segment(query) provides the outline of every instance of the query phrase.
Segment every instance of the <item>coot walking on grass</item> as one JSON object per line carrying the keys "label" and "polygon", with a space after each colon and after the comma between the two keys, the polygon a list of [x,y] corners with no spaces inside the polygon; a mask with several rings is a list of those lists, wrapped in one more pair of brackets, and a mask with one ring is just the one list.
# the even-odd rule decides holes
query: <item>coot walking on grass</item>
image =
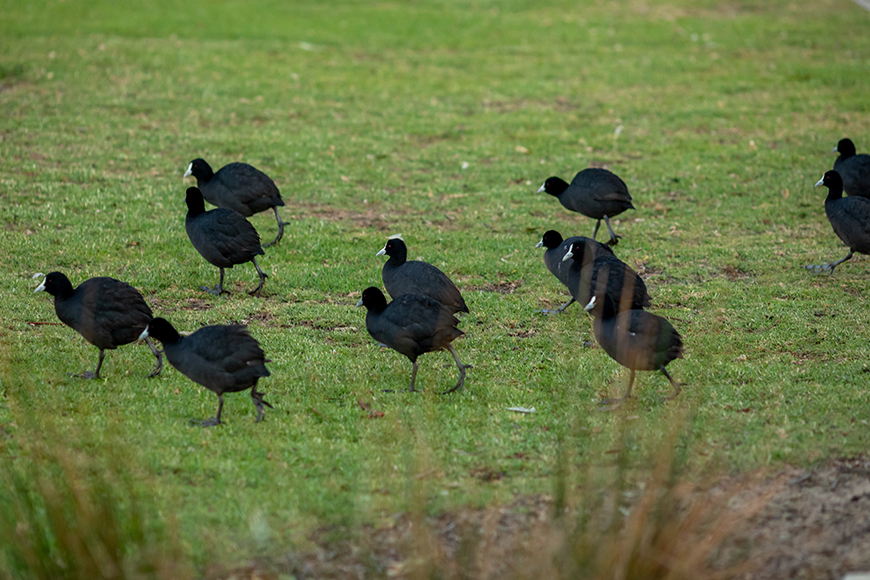
{"label": "coot walking on grass", "polygon": [[451,310],[437,301],[425,296],[410,294],[401,295],[388,304],[382,292],[377,287],[370,287],[363,291],[362,297],[356,305],[367,307],[366,326],[369,334],[376,340],[404,355],[412,362],[412,376],[408,391],[415,392],[415,380],[418,368],[417,359],[422,354],[447,348],[453,356],[460,373],[458,381],[455,386],[442,392],[444,394],[460,390],[463,386],[467,369],[472,367],[461,362],[451,342],[465,333],[457,329],[458,321]]}
{"label": "coot walking on grass", "polygon": [[[584,250],[576,254],[583,257],[588,252],[588,259],[593,261],[596,256],[603,254],[613,255],[612,248],[588,238],[580,236],[574,236],[564,240],[559,232],[549,229],[535,247],[547,247],[544,255],[544,261],[547,268],[563,285],[568,286],[568,271],[574,259],[564,260],[564,256],[575,242],[579,242],[585,244]],[[539,312],[546,314],[561,313],[576,300],[572,296],[570,300],[555,310],[543,309]]]}
{"label": "coot walking on grass", "polygon": [[248,294],[259,296],[267,276],[261,269],[255,257],[264,254],[259,241],[259,237],[253,226],[240,214],[234,210],[223,208],[205,211],[203,198],[199,189],[192,187],[187,189],[186,200],[188,211],[185,221],[185,227],[192,244],[207,261],[220,268],[220,280],[218,285],[213,289],[201,285],[202,290],[218,295],[229,292],[223,289],[224,269],[250,261],[255,265],[260,279],[258,287]]}
{"label": "coot walking on grass", "polygon": [[633,209],[632,200],[624,181],[608,170],[601,168],[588,168],[577,173],[570,185],[557,176],[549,177],[537,192],[545,192],[558,198],[561,204],[568,209],[597,220],[593,233],[594,240],[603,218],[610,234],[608,245],[617,245],[619,236],[615,235],[608,218],[618,215],[628,209]]}
{"label": "coot walking on grass", "polygon": [[870,154],[856,154],[856,147],[849,138],[841,139],[832,152],[839,152],[840,154],[834,163],[833,169],[840,173],[843,183],[844,191],[850,196],[858,196],[870,198]]}
{"label": "coot walking on grass", "polygon": [[407,261],[407,247],[401,238],[395,237],[387,240],[384,248],[377,252],[376,256],[387,255],[391,258],[385,263],[382,272],[382,278],[387,291],[393,299],[405,294],[413,294],[430,297],[448,308],[454,313],[458,312],[469,313],[468,308],[456,285],[438,268],[423,261]]}
{"label": "coot walking on grass", "polygon": [[264,405],[273,408],[264,398],[264,394],[257,391],[256,386],[259,378],[271,376],[265,365],[268,361],[257,340],[253,338],[245,327],[240,325],[203,327],[188,336],[181,336],[169,322],[162,318],[154,318],[138,338],[145,339],[150,336],[162,342],[168,361],[182,374],[218,395],[219,403],[216,416],[204,421],[190,421],[205,426],[220,425],[224,393],[240,392],[250,388],[253,402],[257,410],[256,422],[261,421],[264,415]]}
{"label": "coot walking on grass", "polygon": [[635,377],[635,370],[661,371],[672,385],[674,392],[663,399],[672,399],[680,393],[681,385],[675,382],[664,367],[677,358],[682,358],[683,346],[681,337],[669,322],[663,317],[641,310],[627,310],[617,313],[615,303],[606,293],[600,301],[594,295],[584,309],[592,312],[594,318],[593,329],[597,341],[609,356],[631,371],[628,389],[623,397],[616,399],[607,399],[601,402],[618,405],[631,396],[631,391]]}
{"label": "coot walking on grass", "polygon": [[272,246],[282,238],[284,231],[284,224],[278,212],[278,207],[285,205],[273,180],[261,171],[246,163],[234,162],[223,167],[215,173],[205,160],[198,158],[190,163],[183,177],[194,176],[205,200],[216,206],[234,210],[246,217],[270,209],[274,211],[278,227],[277,238],[264,246]]}
{"label": "coot walking on grass", "polygon": [[826,264],[805,266],[809,270],[817,274],[826,272],[831,274],[838,265],[852,258],[854,252],[865,254],[870,254],[870,199],[858,196],[843,197],[843,183],[840,174],[834,170],[829,170],[814,186],[825,185],[830,190],[825,201],[825,212],[835,232],[850,250],[847,256],[839,260]]}
{"label": "coot walking on grass", "polygon": [[[106,351],[136,341],[139,335],[153,316],[151,310],[138,290],[126,283],[109,277],[97,277],[86,280],[74,289],[68,278],[61,272],[50,272],[34,292],[45,291],[54,297],[55,313],[63,323],[75,330],[90,343],[99,348],[98,364],[94,372],[86,371],[75,376],[88,379],[98,379]],[[162,371],[162,356],[149,339],[148,344],[157,360],[157,366],[149,377],[157,376]]]}
{"label": "coot walking on grass", "polygon": [[568,271],[568,287],[574,300],[586,305],[593,295],[598,296],[600,300],[604,294],[610,297],[618,311],[629,309],[642,309],[650,306],[651,300],[643,279],[626,264],[611,254],[602,254],[590,261],[586,255],[582,260],[575,259],[590,246],[581,242],[575,242],[565,255],[563,260],[572,260],[572,264]]}

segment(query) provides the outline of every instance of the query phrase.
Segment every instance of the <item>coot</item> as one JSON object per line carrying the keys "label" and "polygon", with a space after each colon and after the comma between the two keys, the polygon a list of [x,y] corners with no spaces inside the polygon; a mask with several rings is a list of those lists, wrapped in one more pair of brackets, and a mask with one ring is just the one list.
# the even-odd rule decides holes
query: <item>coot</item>
{"label": "coot", "polygon": [[461,362],[451,342],[465,333],[457,329],[458,320],[450,309],[429,297],[411,294],[404,294],[396,298],[388,305],[382,291],[375,287],[370,287],[363,291],[362,296],[357,305],[367,307],[366,324],[368,332],[374,339],[404,355],[412,362],[412,376],[408,391],[415,392],[415,380],[418,368],[417,359],[422,354],[447,348],[453,356],[460,373],[458,381],[455,386],[442,392],[443,395],[463,388],[467,368],[472,367]]}
{"label": "coot", "polygon": [[[568,272],[574,258],[564,261],[564,257],[574,242],[580,242],[585,244],[584,251],[577,254],[584,255],[588,251],[590,260],[601,254],[613,255],[612,248],[588,238],[580,236],[574,236],[564,240],[559,232],[549,229],[535,247],[547,247],[544,255],[544,261],[547,268],[563,285],[568,286]],[[573,296],[570,300],[555,310],[545,308],[539,311],[545,314],[553,314],[562,312],[575,301]]]}
{"label": "coot", "polygon": [[386,245],[375,255],[380,256],[386,254],[391,258],[384,264],[382,272],[383,283],[390,296],[395,299],[404,294],[413,294],[430,297],[455,312],[469,313],[468,308],[456,285],[438,268],[423,261],[407,261],[407,248],[402,238],[394,237],[387,240]]}
{"label": "coot", "polygon": [[219,403],[216,416],[208,420],[191,422],[206,426],[220,425],[224,393],[240,392],[250,388],[253,402],[257,410],[256,422],[261,421],[264,415],[264,405],[273,408],[264,398],[264,394],[257,391],[256,386],[259,378],[271,376],[265,365],[268,360],[258,342],[249,333],[246,327],[239,325],[224,326],[220,325],[203,327],[188,336],[181,336],[169,322],[162,318],[154,318],[139,336],[142,340],[150,336],[162,342],[168,361],[182,374],[218,395]]}
{"label": "coot", "polygon": [[839,172],[843,181],[844,191],[851,196],[858,196],[870,198],[870,154],[856,154],[856,147],[849,138],[840,140],[832,152],[839,152],[840,154],[834,163],[833,169]]}
{"label": "coot", "polygon": [[284,224],[278,212],[278,207],[285,205],[273,180],[261,171],[246,163],[234,162],[224,166],[215,173],[206,161],[200,158],[192,160],[182,178],[192,175],[196,178],[198,187],[208,202],[222,208],[232,209],[247,217],[271,208],[274,212],[278,227],[277,238],[264,246],[269,247],[281,239],[284,232]]}
{"label": "coot", "polygon": [[220,283],[213,289],[203,286],[199,288],[213,294],[229,293],[223,287],[224,269],[250,261],[255,265],[259,276],[259,286],[248,294],[259,296],[267,276],[261,269],[255,256],[264,254],[259,241],[259,236],[251,224],[239,213],[231,209],[219,208],[205,212],[203,196],[198,188],[192,187],[187,189],[186,200],[188,211],[185,221],[186,231],[193,245],[206,260],[220,269]]}
{"label": "coot", "polygon": [[597,220],[593,233],[594,240],[603,218],[610,234],[608,245],[617,245],[619,236],[615,235],[608,218],[618,215],[628,209],[633,209],[632,200],[624,181],[608,170],[601,168],[588,168],[577,173],[570,185],[557,176],[549,177],[537,192],[545,192],[558,198],[561,204],[568,209]]}
{"label": "coot", "polygon": [[672,399],[680,393],[681,385],[675,382],[665,368],[670,362],[683,356],[683,343],[679,334],[665,318],[642,310],[627,310],[617,313],[615,303],[606,293],[600,302],[594,295],[584,309],[593,313],[594,319],[593,327],[596,340],[609,356],[631,371],[628,389],[623,397],[616,399],[607,399],[601,402],[617,405],[630,397],[636,370],[661,371],[672,385],[674,392],[663,399]]}
{"label": "coot", "polygon": [[[138,290],[126,283],[109,277],[97,277],[86,280],[74,289],[70,281],[62,272],[50,272],[34,292],[45,291],[53,296],[56,314],[63,323],[77,331],[84,338],[99,349],[98,363],[94,372],[86,371],[74,376],[89,379],[98,379],[106,350],[134,342],[152,317],[151,310]],[[162,356],[149,339],[148,344],[157,360],[157,366],[148,377],[158,376],[162,369]]]}
{"label": "coot", "polygon": [[[582,304],[587,304],[593,294],[601,299],[603,294],[609,296],[619,311],[627,309],[642,309],[650,306],[651,300],[643,279],[626,264],[611,254],[602,254],[591,260],[583,252],[588,251],[589,245],[576,241],[565,255],[563,260],[572,260],[572,264],[568,271],[568,287],[574,299]],[[576,260],[577,255],[584,255],[584,259]]]}
{"label": "coot", "polygon": [[870,254],[870,199],[858,196],[843,197],[843,183],[840,174],[834,170],[829,170],[814,186],[825,185],[830,190],[825,201],[825,212],[835,232],[850,250],[847,256],[842,259],[827,264],[817,265],[807,265],[806,268],[818,274],[826,272],[831,274],[838,265],[852,258],[854,252],[865,254]]}

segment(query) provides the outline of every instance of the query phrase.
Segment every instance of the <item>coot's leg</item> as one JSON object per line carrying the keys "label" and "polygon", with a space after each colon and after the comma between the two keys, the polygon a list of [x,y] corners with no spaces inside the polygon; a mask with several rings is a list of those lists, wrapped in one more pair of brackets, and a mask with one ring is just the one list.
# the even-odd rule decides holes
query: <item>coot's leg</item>
{"label": "coot's leg", "polygon": [[416,361],[412,361],[412,374],[411,381],[410,385],[408,389],[411,392],[418,392],[415,388],[415,381],[418,368],[418,364]]}
{"label": "coot's leg", "polygon": [[209,288],[205,286],[200,286],[201,290],[202,290],[215,295],[220,295],[223,293],[229,294],[229,291],[226,291],[223,287],[224,278],[225,272],[224,268],[219,268],[220,272],[220,277],[219,284],[213,289]]}
{"label": "coot's leg", "polygon": [[844,258],[828,264],[816,265],[807,265],[806,269],[811,271],[815,274],[820,274],[824,273],[833,274],[835,268],[842,263],[852,258],[854,251],[850,249],[849,254]]}
{"label": "coot's leg", "polygon": [[195,420],[191,420],[191,423],[196,424],[205,427],[215,426],[221,423],[220,419],[223,405],[223,394],[219,394],[219,404],[216,416],[210,419],[201,421]]}
{"label": "coot's leg", "polygon": [[660,369],[669,381],[674,389],[674,391],[671,395],[660,397],[664,400],[670,400],[674,398],[680,394],[681,390],[681,383],[675,382],[666,370],[663,365]]}
{"label": "coot's leg", "polygon": [[602,410],[613,410],[620,406],[624,401],[632,397],[631,392],[635,378],[635,371],[631,369],[630,374],[630,380],[628,388],[624,396],[620,398],[610,399],[602,399],[599,404],[610,405]]}
{"label": "coot's leg", "polygon": [[611,226],[609,221],[608,216],[605,215],[603,219],[604,219],[605,223],[610,234],[610,240],[606,244],[610,246],[614,246],[618,243],[618,239],[622,236],[616,235]]}
{"label": "coot's leg", "polygon": [[150,337],[146,337],[145,341],[146,341],[152,352],[157,359],[157,366],[147,378],[151,378],[157,376],[161,373],[163,364],[162,361],[162,351],[159,351],[155,346]]}
{"label": "coot's leg", "polygon": [[251,295],[255,295],[259,297],[259,294],[264,285],[265,279],[267,278],[267,274],[264,273],[260,267],[255,256],[252,260],[257,270],[259,277],[259,284],[257,288],[249,293]]}
{"label": "coot's leg", "polygon": [[258,412],[256,420],[257,423],[261,421],[264,415],[264,410],[263,405],[267,406],[271,409],[275,409],[272,405],[264,400],[264,394],[257,391],[255,384],[251,391],[251,396],[256,408]]}
{"label": "coot's leg", "polygon": [[544,309],[540,310],[541,313],[546,314],[559,314],[563,312],[566,308],[575,302],[575,299],[572,297],[569,301],[564,304],[557,309],[554,310],[550,309]]}
{"label": "coot's leg", "polygon": [[104,349],[99,349],[99,356],[98,363],[95,372],[85,371],[79,374],[71,374],[69,375],[77,378],[90,379],[99,379],[99,373],[104,359],[105,353]]}
{"label": "coot's leg", "polygon": [[448,345],[448,349],[453,356],[455,360],[460,373],[457,384],[453,387],[444,391],[439,394],[446,394],[462,390],[466,374],[466,369],[473,368],[472,365],[463,364],[460,360],[452,344]]}
{"label": "coot's leg", "polygon": [[284,223],[281,218],[278,212],[278,206],[273,207],[278,227],[278,232],[276,238],[272,241],[264,245],[263,247],[269,247],[275,244],[283,237],[284,229]]}
{"label": "coot's leg", "polygon": [[594,228],[593,233],[592,239],[595,240],[596,238],[597,233],[599,229],[601,221],[602,220],[598,219]]}

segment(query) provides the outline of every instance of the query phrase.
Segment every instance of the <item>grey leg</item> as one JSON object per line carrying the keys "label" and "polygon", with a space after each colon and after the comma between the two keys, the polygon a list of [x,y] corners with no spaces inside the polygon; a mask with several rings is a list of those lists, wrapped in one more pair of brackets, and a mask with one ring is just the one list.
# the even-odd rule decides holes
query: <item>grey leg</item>
{"label": "grey leg", "polygon": [[635,377],[635,370],[630,370],[630,380],[627,391],[623,397],[612,399],[601,399],[600,404],[609,406],[601,410],[613,410],[617,408],[626,400],[632,397],[631,393]]}
{"label": "grey leg", "polygon": [[615,246],[618,242],[618,238],[621,238],[613,230],[611,226],[609,221],[608,216],[605,215],[603,219],[604,219],[605,223],[610,234],[610,240],[606,244],[610,246]]}
{"label": "grey leg", "polygon": [[99,373],[104,359],[105,353],[104,349],[99,349],[99,355],[98,364],[94,372],[86,371],[79,374],[71,374],[69,375],[77,378],[90,379],[100,379]]}
{"label": "grey leg", "polygon": [[220,419],[222,411],[223,403],[223,393],[219,395],[219,404],[216,416],[210,419],[201,421],[195,420],[191,420],[191,423],[196,424],[205,427],[215,426],[221,423]]}
{"label": "grey leg", "polygon": [[453,356],[460,373],[458,381],[455,386],[442,392],[441,394],[446,394],[461,390],[463,387],[466,374],[466,369],[473,368],[471,365],[466,365],[461,362],[452,344],[448,345],[448,349]]}
{"label": "grey leg", "polygon": [[575,299],[572,297],[569,301],[564,304],[557,309],[554,310],[550,309],[543,309],[538,312],[545,314],[559,314],[563,312],[566,308],[575,302]]}
{"label": "grey leg", "polygon": [[674,391],[671,395],[667,396],[662,396],[662,400],[670,400],[674,398],[680,394],[681,390],[681,384],[674,381],[666,370],[664,366],[660,370],[665,376],[669,381],[674,389]]}
{"label": "grey leg", "polygon": [[272,405],[264,400],[264,394],[257,391],[255,384],[251,391],[251,396],[256,408],[258,412],[257,417],[255,422],[258,423],[263,419],[264,414],[264,410],[263,405],[267,406],[271,409],[275,409]]}
{"label": "grey leg", "polygon": [[155,346],[150,337],[146,337],[145,341],[150,348],[152,352],[157,359],[157,366],[147,378],[157,377],[161,373],[163,364],[162,359],[162,351],[159,351]]}
{"label": "grey leg", "polygon": [[263,272],[258,263],[256,257],[253,257],[252,260],[257,270],[259,277],[259,284],[257,288],[249,293],[251,295],[255,295],[259,297],[260,292],[264,285],[265,280],[268,276]]}
{"label": "grey leg", "polygon": [[276,238],[272,241],[264,245],[263,247],[269,247],[277,243],[283,237],[284,229],[284,223],[281,218],[278,212],[278,206],[273,207],[278,227],[278,232]]}
{"label": "grey leg", "polygon": [[594,227],[592,239],[595,240],[596,236],[600,226],[601,220],[599,220],[601,219],[597,220],[595,227]]}
{"label": "grey leg", "polygon": [[412,363],[412,374],[411,381],[410,385],[408,389],[411,392],[418,392],[415,388],[415,381],[418,368],[418,364],[415,360]]}
{"label": "grey leg", "polygon": [[807,265],[805,269],[809,270],[815,274],[820,274],[824,273],[833,274],[835,268],[842,263],[852,258],[854,251],[850,249],[849,254],[844,258],[828,264],[816,265]]}
{"label": "grey leg", "polygon": [[230,294],[228,291],[224,290],[223,285],[225,272],[224,268],[219,268],[220,272],[220,276],[219,283],[214,289],[209,288],[205,286],[200,286],[200,289],[207,292],[218,296],[224,293]]}

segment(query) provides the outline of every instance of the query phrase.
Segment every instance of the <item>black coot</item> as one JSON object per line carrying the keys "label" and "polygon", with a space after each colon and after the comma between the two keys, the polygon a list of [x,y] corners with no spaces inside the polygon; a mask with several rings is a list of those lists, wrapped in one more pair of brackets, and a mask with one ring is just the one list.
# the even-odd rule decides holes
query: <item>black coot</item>
{"label": "black coot", "polygon": [[205,200],[216,206],[234,210],[246,217],[270,209],[274,211],[278,227],[278,236],[264,247],[272,246],[282,238],[284,231],[284,224],[278,212],[278,207],[285,205],[273,180],[261,171],[246,163],[233,162],[221,168],[216,174],[205,160],[197,158],[190,163],[183,177],[194,176]]}
{"label": "black coot", "polygon": [[832,151],[841,153],[834,163],[833,169],[840,173],[843,183],[844,190],[848,195],[870,198],[870,154],[856,154],[856,147],[850,139],[846,138],[841,140]]}
{"label": "black coot", "polygon": [[254,264],[259,275],[259,286],[248,294],[259,296],[267,276],[261,269],[255,257],[264,254],[259,241],[259,237],[253,226],[239,213],[231,209],[219,208],[206,212],[202,195],[199,189],[192,187],[187,189],[186,200],[188,211],[185,221],[186,231],[193,245],[206,260],[220,269],[220,280],[218,285],[213,289],[201,285],[202,290],[218,295],[229,292],[223,289],[224,269],[250,261]]}
{"label": "black coot", "polygon": [[[582,304],[587,304],[593,295],[601,299],[605,294],[611,298],[618,311],[629,309],[642,309],[651,306],[651,299],[642,278],[626,264],[611,254],[601,254],[590,261],[588,253],[589,244],[576,241],[562,259],[573,261],[568,271],[568,287],[574,299]],[[582,255],[583,259],[577,260],[577,255]]]}
{"label": "black coot", "polygon": [[841,177],[837,171],[829,170],[814,186],[825,185],[830,190],[825,201],[825,212],[835,232],[850,250],[847,256],[842,259],[826,264],[805,266],[816,274],[826,272],[831,274],[838,265],[852,258],[854,252],[865,254],[870,254],[870,199],[858,196],[843,197],[843,183]]}
{"label": "black coot", "polygon": [[[74,289],[66,276],[58,271],[48,274],[34,292],[45,291],[54,297],[55,313],[63,323],[75,330],[89,342],[99,348],[99,360],[94,372],[86,371],[75,376],[88,379],[98,379],[106,349],[115,349],[119,346],[134,342],[152,317],[151,310],[138,290],[126,283],[109,277],[97,277],[86,280]],[[157,376],[162,371],[162,356],[149,339],[148,345],[157,359],[157,366],[149,377]]]}
{"label": "black coot", "polygon": [[601,168],[588,168],[578,172],[570,184],[555,176],[548,178],[538,190],[557,197],[562,205],[568,209],[597,220],[593,233],[594,240],[603,218],[610,234],[608,245],[617,245],[619,236],[615,234],[608,219],[633,208],[632,199],[623,180],[608,170]]}
{"label": "black coot", "polygon": [[382,277],[385,288],[393,299],[405,294],[413,294],[430,297],[455,312],[469,313],[468,308],[456,285],[438,268],[425,262],[407,260],[407,248],[403,240],[399,238],[389,238],[385,245],[376,255],[380,256],[386,254],[391,258],[383,265]]}
{"label": "black coot", "polygon": [[683,346],[681,337],[669,322],[663,317],[641,310],[627,310],[617,313],[613,300],[606,293],[601,301],[594,296],[585,307],[595,317],[593,327],[596,340],[609,356],[631,371],[628,389],[623,397],[616,399],[608,399],[601,402],[617,405],[630,397],[636,370],[661,371],[672,385],[674,392],[663,399],[672,399],[680,393],[681,385],[675,382],[664,367],[677,358],[682,358]]}
{"label": "black coot", "polygon": [[[547,247],[544,255],[544,261],[547,268],[563,285],[568,286],[568,271],[574,259],[564,260],[564,257],[575,241],[585,244],[584,250],[577,255],[584,255],[589,252],[588,260],[593,260],[597,256],[603,254],[613,255],[612,248],[588,238],[580,236],[574,236],[564,240],[559,232],[549,229],[535,247]],[[543,309],[539,312],[546,314],[561,313],[576,300],[572,296],[570,300],[555,310]]]}
{"label": "black coot", "polygon": [[262,421],[265,406],[274,407],[263,399],[264,394],[257,391],[256,386],[259,378],[271,376],[265,365],[268,360],[258,342],[249,333],[246,327],[240,325],[224,326],[209,326],[201,328],[189,336],[181,336],[169,322],[162,318],[155,318],[149,322],[139,338],[153,337],[162,343],[168,360],[182,374],[218,395],[219,403],[216,416],[204,421],[190,421],[205,426],[213,426],[221,423],[221,416],[224,393],[241,392],[251,387],[251,396],[257,410],[256,422]]}
{"label": "black coot", "polygon": [[451,342],[465,333],[457,329],[458,321],[451,310],[437,301],[425,296],[406,294],[399,296],[388,305],[382,292],[377,287],[370,287],[363,291],[362,297],[356,305],[367,307],[366,324],[368,332],[374,339],[406,356],[412,363],[412,376],[408,391],[415,392],[415,380],[418,368],[417,359],[422,354],[447,348],[454,358],[460,373],[458,381],[455,386],[440,393],[445,394],[461,389],[464,383],[467,368],[472,367],[461,362]]}

